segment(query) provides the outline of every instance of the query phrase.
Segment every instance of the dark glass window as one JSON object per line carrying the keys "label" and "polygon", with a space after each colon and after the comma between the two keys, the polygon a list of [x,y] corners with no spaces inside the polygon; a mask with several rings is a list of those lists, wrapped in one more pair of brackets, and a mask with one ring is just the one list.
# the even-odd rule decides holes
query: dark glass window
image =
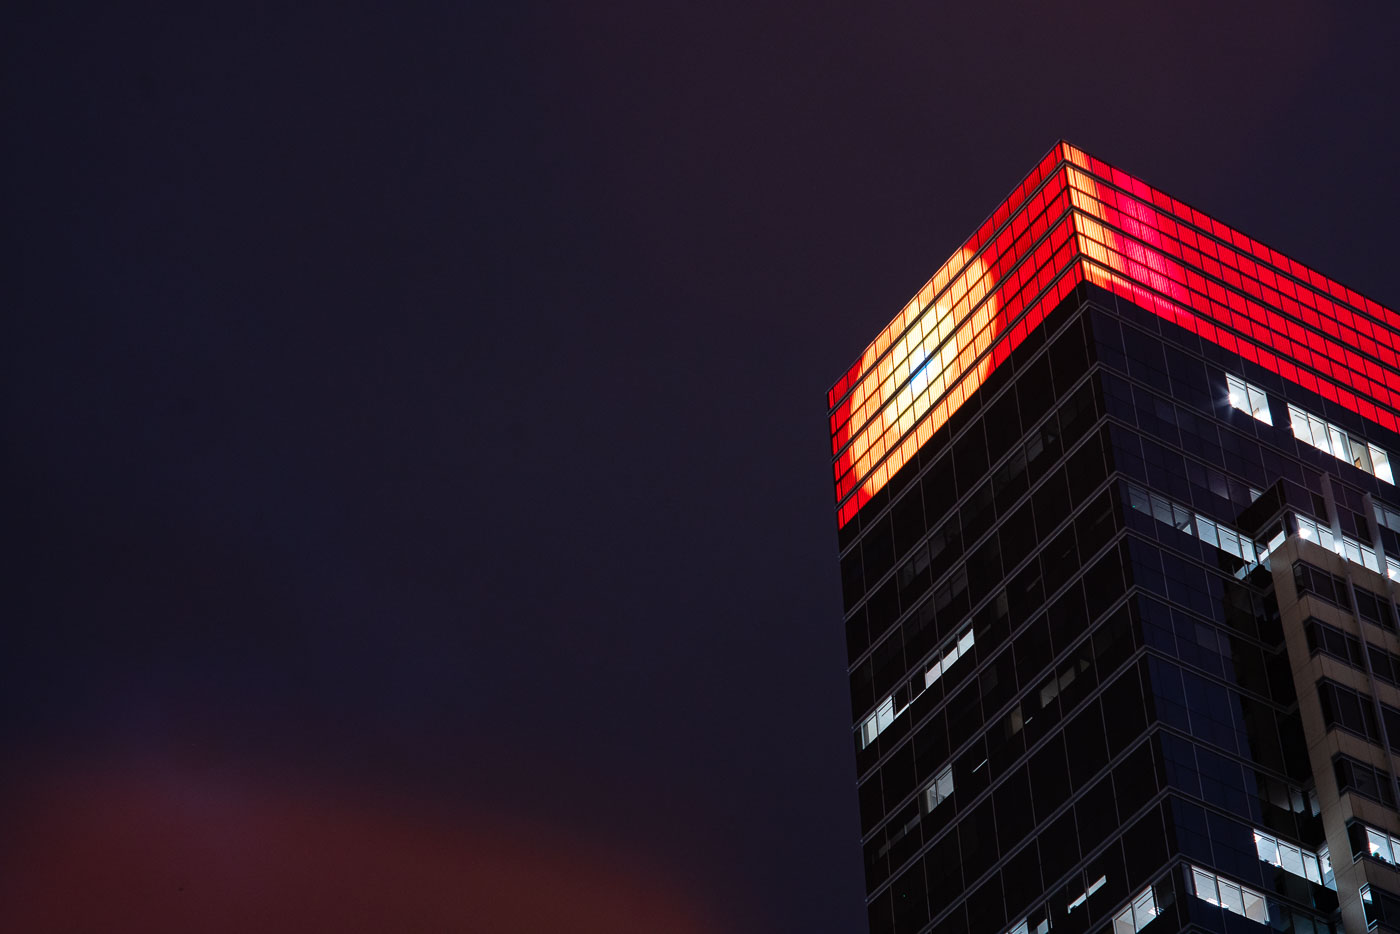
{"label": "dark glass window", "polygon": [[1395,806],[1392,782],[1389,773],[1340,753],[1333,759],[1334,771],[1339,791],[1350,791],[1375,800],[1389,807]]}
{"label": "dark glass window", "polygon": [[1377,726],[1370,700],[1343,686],[1327,680],[1318,682],[1317,689],[1325,725],[1340,727],[1364,737],[1373,742],[1379,742]]}

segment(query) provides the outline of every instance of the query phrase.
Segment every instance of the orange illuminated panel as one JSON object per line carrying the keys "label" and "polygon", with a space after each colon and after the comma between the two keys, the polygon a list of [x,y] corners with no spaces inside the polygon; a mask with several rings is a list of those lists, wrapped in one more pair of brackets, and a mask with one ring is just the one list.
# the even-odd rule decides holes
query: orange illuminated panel
{"label": "orange illuminated panel", "polygon": [[1400,431],[1400,316],[1062,142],[1056,146],[912,299],[828,393],[839,525],[844,526],[986,380],[993,371],[1080,281],[1090,281],[1391,430]]}
{"label": "orange illuminated panel", "polygon": [[1089,156],[1062,143],[1075,207],[1076,236],[1085,278],[1393,432],[1400,432],[1400,316]]}

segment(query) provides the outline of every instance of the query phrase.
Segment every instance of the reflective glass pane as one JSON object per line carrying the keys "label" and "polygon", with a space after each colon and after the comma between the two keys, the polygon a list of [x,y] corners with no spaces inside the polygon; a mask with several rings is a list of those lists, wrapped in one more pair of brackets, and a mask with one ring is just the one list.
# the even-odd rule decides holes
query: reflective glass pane
{"label": "reflective glass pane", "polygon": [[1347,461],[1351,461],[1349,439],[1337,426],[1329,425],[1329,432],[1332,445],[1332,453],[1339,459]]}
{"label": "reflective glass pane", "polygon": [[951,795],[954,789],[954,784],[951,766],[944,769],[942,773],[938,776],[936,784],[940,797],[945,799]]}
{"label": "reflective glass pane", "polygon": [[1373,472],[1373,466],[1369,451],[1365,444],[1355,439],[1351,439],[1351,458],[1354,465],[1363,470],[1369,473]]}
{"label": "reflective glass pane", "polygon": [[1373,464],[1375,476],[1388,483],[1394,484],[1394,479],[1392,473],[1388,453],[1372,445],[1369,448]]}
{"label": "reflective glass pane", "polygon": [[1387,862],[1393,862],[1390,845],[1386,835],[1375,830],[1367,828],[1369,854]]}
{"label": "reflective glass pane", "polygon": [[1173,515],[1170,503],[1161,497],[1152,494],[1151,499],[1154,518],[1166,524],[1172,524],[1173,520]]}
{"label": "reflective glass pane", "polygon": [[1227,374],[1226,379],[1227,383],[1228,395],[1230,405],[1238,409],[1247,410],[1247,391],[1243,380],[1232,374]]}
{"label": "reflective glass pane", "polygon": [[935,660],[930,668],[926,671],[924,680],[926,688],[930,687],[941,676],[942,670],[941,661]]}
{"label": "reflective glass pane", "polygon": [[1261,895],[1249,890],[1244,890],[1243,894],[1244,906],[1244,915],[1251,920],[1264,924],[1268,923],[1268,914],[1265,902]]}
{"label": "reflective glass pane", "polygon": [[1201,540],[1214,547],[1219,547],[1219,541],[1217,536],[1215,523],[1203,516],[1197,515],[1196,518],[1197,532],[1198,536]]}
{"label": "reflective glass pane", "polygon": [[1219,889],[1220,905],[1227,910],[1240,915],[1245,915],[1245,910],[1242,891],[1240,887],[1223,879],[1218,880]]}
{"label": "reflective glass pane", "polygon": [[1272,419],[1265,392],[1260,389],[1251,385],[1246,386],[1249,398],[1251,413],[1255,418],[1268,424],[1272,425]]}
{"label": "reflective glass pane", "polygon": [[1220,904],[1214,876],[1193,868],[1193,883],[1198,897],[1213,904]]}
{"label": "reflective glass pane", "polygon": [[1280,860],[1277,842],[1271,837],[1255,833],[1255,839],[1257,851],[1260,859],[1276,866],[1280,865]]}
{"label": "reflective glass pane", "polygon": [[893,698],[886,698],[877,711],[877,731],[883,731],[893,720]]}
{"label": "reflective glass pane", "polygon": [[1218,529],[1220,542],[1219,547],[1223,550],[1233,555],[1240,556],[1240,549],[1239,540],[1233,530],[1230,530],[1221,525]]}
{"label": "reflective glass pane", "polygon": [[1307,416],[1295,406],[1290,404],[1288,408],[1290,419],[1290,425],[1296,438],[1311,444],[1311,434],[1307,424]]}

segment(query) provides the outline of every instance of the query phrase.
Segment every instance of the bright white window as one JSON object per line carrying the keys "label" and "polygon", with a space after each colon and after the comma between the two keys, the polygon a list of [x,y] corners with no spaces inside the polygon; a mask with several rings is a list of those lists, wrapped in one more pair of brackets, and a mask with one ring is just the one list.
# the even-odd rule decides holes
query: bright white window
{"label": "bright white window", "polygon": [[1210,545],[1242,559],[1250,565],[1257,563],[1267,552],[1261,553],[1253,541],[1246,536],[1227,526],[1213,521],[1155,493],[1150,493],[1131,484],[1126,484],[1130,507],[1151,516],[1158,521],[1193,535]]}
{"label": "bright white window", "polygon": [[1366,826],[1366,832],[1369,855],[1392,865],[1400,865],[1400,840],[1382,831]]}
{"label": "bright white window", "polygon": [[1307,412],[1295,405],[1289,404],[1290,425],[1297,439],[1371,474],[1389,484],[1395,483],[1387,452],[1373,445],[1348,435],[1344,429]]}
{"label": "bright white window", "polygon": [[968,629],[960,638],[957,644],[957,648],[960,654],[965,654],[970,651],[974,644],[974,638],[972,629]]}
{"label": "bright white window", "polygon": [[1263,895],[1199,867],[1191,866],[1191,876],[1196,897],[1231,912],[1261,923],[1268,923],[1268,912]]}
{"label": "bright white window", "polygon": [[1112,930],[1113,934],[1135,934],[1156,917],[1159,912],[1153,888],[1149,886],[1138,894],[1124,910],[1114,917]]}
{"label": "bright white window", "polygon": [[952,795],[954,788],[951,766],[947,766],[930,782],[923,795],[924,809],[926,813],[930,811]]}
{"label": "bright white window", "polygon": [[884,699],[873,713],[860,725],[861,749],[867,747],[911,705],[913,700],[943,675],[954,662],[971,650],[975,641],[972,628],[968,628],[957,641],[942,651],[936,651],[928,663],[923,679],[923,686],[916,689],[909,703],[897,707],[893,695]]}
{"label": "bright white window", "polygon": [[1325,863],[1325,855],[1321,856],[1279,839],[1265,832],[1255,829],[1254,834],[1258,855],[1261,860],[1314,883],[1325,884],[1324,880],[1330,876],[1330,863]]}
{"label": "bright white window", "polygon": [[1373,474],[1385,482],[1393,485],[1395,483],[1387,453],[1374,445],[1367,445],[1373,466]]}
{"label": "bright white window", "polygon": [[1226,378],[1230,404],[1236,408],[1267,424],[1273,424],[1266,394],[1262,389],[1246,382],[1233,374],[1227,374]]}
{"label": "bright white window", "polygon": [[1085,892],[1069,903],[1067,910],[1072,912],[1086,903],[1088,899],[1106,884],[1106,876],[1100,876],[1086,888]]}
{"label": "bright white window", "polygon": [[1276,839],[1266,834],[1262,834],[1256,830],[1254,834],[1259,860],[1281,867],[1281,862]]}
{"label": "bright white window", "polygon": [[[1369,546],[1348,537],[1337,538],[1328,527],[1317,524],[1307,517],[1296,513],[1295,518],[1298,524],[1300,537],[1317,543],[1354,563],[1360,564],[1370,570],[1380,574],[1380,568],[1375,550]],[[1387,573],[1394,579],[1400,580],[1393,566],[1388,566]]]}
{"label": "bright white window", "polygon": [[1279,849],[1281,860],[1281,868],[1290,873],[1305,878],[1301,849],[1284,842],[1280,842]]}

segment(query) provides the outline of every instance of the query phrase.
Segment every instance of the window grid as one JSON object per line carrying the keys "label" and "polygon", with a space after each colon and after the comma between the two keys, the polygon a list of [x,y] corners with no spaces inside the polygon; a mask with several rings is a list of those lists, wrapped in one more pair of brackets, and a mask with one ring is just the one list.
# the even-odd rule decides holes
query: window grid
{"label": "window grid", "polygon": [[[839,523],[842,527],[921,448],[987,376],[1076,284],[1084,280],[1103,287],[1385,428],[1400,432],[1400,332],[1400,316],[1068,145],[1058,145],[904,309],[829,392]],[[1384,480],[1391,472],[1388,456],[1365,447],[1373,473]],[[1245,388],[1250,414],[1267,421],[1268,409]],[[1344,445],[1349,463],[1365,462],[1350,443]],[[1057,222],[1067,197],[1071,208],[1064,222]],[[1329,434],[1326,449],[1335,454],[1338,440]],[[1053,286],[1038,302],[1030,299]]]}
{"label": "window grid", "polygon": [[1311,852],[1260,830],[1254,829],[1254,838],[1259,859],[1294,875],[1320,885],[1333,876],[1326,846],[1318,853]]}
{"label": "window grid", "polygon": [[1382,830],[1363,824],[1358,823],[1353,826],[1353,833],[1359,831],[1366,848],[1365,852],[1360,854],[1372,857],[1393,866],[1400,866],[1400,839]]}
{"label": "window grid", "polygon": [[[1330,528],[1315,522],[1310,518],[1301,514],[1293,514],[1299,528],[1300,537],[1317,543],[1352,562],[1361,565],[1374,572],[1381,573],[1375,550],[1347,536],[1336,537]],[[1387,575],[1393,580],[1400,580],[1400,571],[1393,563],[1387,562]]]}
{"label": "window grid", "polygon": [[1329,455],[1347,462],[1389,484],[1395,485],[1388,453],[1375,445],[1349,436],[1344,429],[1307,412],[1299,407],[1290,403],[1288,407],[1290,422],[1295,438]]}
{"label": "window grid", "polygon": [[954,789],[954,783],[951,765],[947,766],[931,780],[926,788],[922,797],[924,813],[928,813],[944,801],[951,797]]}
{"label": "window grid", "polygon": [[873,713],[862,722],[860,727],[861,749],[866,748],[905,711],[911,706],[914,700],[930,687],[956,662],[971,651],[975,642],[973,629],[969,626],[959,637],[944,649],[935,652],[929,660],[925,662],[926,668],[921,680],[917,679],[912,683],[921,685],[918,689],[910,692],[907,701],[896,703],[897,692],[884,698]]}
{"label": "window grid", "polygon": [[1223,878],[1208,870],[1193,865],[1189,867],[1191,880],[1196,897],[1231,912],[1264,924],[1268,924],[1268,911],[1265,898],[1263,894]]}
{"label": "window grid", "polygon": [[[942,319],[951,322],[963,317],[950,337],[942,329],[925,339],[912,380],[879,409],[866,413],[867,421],[835,461],[837,501],[855,492],[857,507],[867,501],[977,389],[990,373],[1079,281],[1075,276],[1058,281],[1053,290],[1034,303],[1014,328],[1005,326],[1022,313],[1028,300],[1052,284],[1060,272],[1071,266],[1070,226],[1067,219],[1057,225],[1024,267],[973,309],[963,304]],[[907,368],[907,351],[899,366]],[[842,427],[834,436],[839,440],[846,429]],[[929,343],[941,344],[942,349],[927,347]],[[1012,293],[1003,303],[1002,292]],[[927,370],[937,365],[936,376]],[[1041,232],[1033,225],[1032,234]]]}
{"label": "window grid", "polygon": [[1231,406],[1250,415],[1260,421],[1272,426],[1273,422],[1267,396],[1264,390],[1232,374],[1226,374],[1228,399]]}
{"label": "window grid", "polygon": [[1124,481],[1130,507],[1161,522],[1193,536],[1208,544],[1244,561],[1243,573],[1247,573],[1283,541],[1282,534],[1266,545],[1258,545],[1241,532],[1208,518],[1166,498]]}
{"label": "window grid", "polygon": [[[960,254],[955,254],[928,282],[920,292],[871,344],[865,353],[831,389],[828,396],[828,408],[835,408],[842,396],[860,381],[861,377],[904,332],[909,323],[917,316],[918,310],[931,302],[934,295],[944,289],[952,277],[961,273],[965,267],[959,264]],[[1057,147],[1049,152],[967,242],[965,246],[981,249],[1021,206],[1025,199],[1031,195],[1044,179],[1058,172],[1063,155]]]}
{"label": "window grid", "polygon": [[[922,306],[889,353],[830,415],[834,454],[895,397],[896,391],[919,365],[910,361],[916,349],[923,349],[925,359],[935,356],[956,330],[968,337],[967,325],[975,319],[974,312],[984,298],[995,305],[994,288],[1030,251],[1030,247],[1045,234],[1052,219],[1058,219],[1068,207],[1063,176],[1057,174],[1027,206],[1025,214],[1016,216],[1008,232],[1015,235],[1008,243],[999,238],[995,245],[977,254],[967,245],[954,258],[963,272],[942,287],[935,301],[927,286],[906,308],[906,314]],[[953,357],[964,350],[968,342],[964,339],[955,343]],[[1019,286],[1027,281],[1023,274],[1014,285]],[[987,307],[988,316],[995,313],[995,307]]]}
{"label": "window grid", "polygon": [[[1207,218],[1071,147],[1069,159],[1110,183],[1072,167],[1068,169],[1077,211],[1076,222],[1085,254],[1099,266],[1086,269],[1086,277],[1301,385],[1394,431],[1400,427],[1394,411],[1400,406],[1400,395],[1389,388],[1400,365],[1395,349],[1400,316]],[[1231,241],[1254,254],[1253,259],[1229,247]]]}
{"label": "window grid", "polygon": [[1131,901],[1125,909],[1113,918],[1112,934],[1136,934],[1160,913],[1153,887],[1149,885]]}
{"label": "window grid", "polygon": [[1048,918],[1041,920],[1032,928],[1030,924],[1029,918],[1023,919],[1014,926],[1008,930],[1007,934],[1046,934],[1050,929],[1050,923]]}

